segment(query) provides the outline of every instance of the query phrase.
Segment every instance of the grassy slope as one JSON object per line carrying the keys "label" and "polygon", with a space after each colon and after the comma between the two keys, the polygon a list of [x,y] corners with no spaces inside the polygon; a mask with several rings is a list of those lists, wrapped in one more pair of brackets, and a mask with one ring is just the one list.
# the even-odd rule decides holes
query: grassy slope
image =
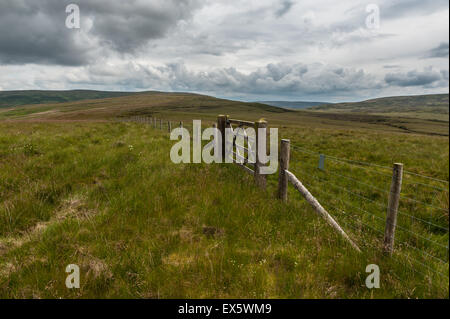
{"label": "grassy slope", "polygon": [[207,96],[182,93],[172,93],[148,92],[130,96],[93,100],[87,100],[55,104],[43,104],[32,106],[26,106],[0,110],[0,119],[41,120],[105,120],[134,115],[151,116],[168,119],[179,120],[191,120],[197,118],[214,121],[218,114],[229,114],[233,117],[252,120],[262,117],[266,118],[271,123],[279,125],[290,124],[295,125],[300,123],[314,127],[325,125],[340,127],[344,126],[395,132],[423,133],[428,134],[448,135],[449,130],[448,121],[432,120],[417,118],[397,118],[385,115],[374,115],[359,113],[331,113],[288,110],[257,103],[247,103],[225,100]]}
{"label": "grassy slope", "polygon": [[449,106],[449,94],[435,94],[433,95],[402,96],[379,98],[360,102],[348,103],[342,103],[318,106],[311,108],[313,110],[329,112],[353,112],[374,114],[409,117],[415,117],[427,119],[443,120],[448,122]]}
{"label": "grassy slope", "polygon": [[14,107],[19,106],[26,105],[50,103],[59,103],[82,100],[98,99],[123,96],[136,94],[140,93],[124,92],[111,92],[105,91],[83,90],[59,91],[51,91],[29,90],[21,91],[0,91],[0,108]]}
{"label": "grassy slope", "polygon": [[[89,123],[1,123],[0,128],[1,187],[0,234],[0,297],[39,297],[43,298],[74,297],[200,298],[207,297],[365,298],[376,297],[448,297],[448,283],[434,279],[433,284],[419,285],[428,280],[392,260],[365,246],[366,230],[352,231],[351,235],[364,249],[364,254],[358,255],[330,229],[291,188],[289,204],[284,204],[274,199],[275,175],[270,178],[268,194],[258,190],[250,177],[237,167],[228,165],[174,165],[167,159],[172,144],[164,133],[139,124]],[[287,128],[282,133],[303,143],[318,144],[332,132],[336,145],[325,144],[331,151],[363,136],[362,132],[354,132],[318,129],[307,137],[304,132]],[[374,292],[364,288],[365,265],[376,262],[382,269],[382,288]],[[80,265],[82,286],[80,290],[65,289],[65,268],[70,262]],[[297,173],[302,166],[307,167],[306,157],[293,153],[293,170]],[[383,133],[370,143],[385,142],[396,143]],[[362,149],[355,157],[359,158],[366,150]],[[431,151],[440,146],[433,144]],[[364,143],[368,150],[371,144]]]}
{"label": "grassy slope", "polygon": [[[348,273],[342,254],[354,260],[355,256],[307,209],[302,215],[292,206],[287,207],[275,201],[267,202],[265,194],[261,194],[241,171],[232,166],[199,165],[192,166],[171,164],[167,159],[170,145],[167,136],[138,125],[95,124],[77,124],[73,126],[36,124],[31,126],[21,124],[2,127],[2,145],[21,146],[25,135],[13,137],[18,132],[32,136],[36,152],[25,152],[18,146],[13,154],[2,154],[7,166],[13,168],[4,181],[8,193],[17,195],[17,188],[24,189],[20,196],[9,203],[13,221],[2,214],[2,235],[24,236],[22,231],[33,228],[39,220],[45,221],[54,218],[44,233],[32,231],[31,239],[9,252],[5,242],[0,281],[0,297],[272,297],[314,297],[343,294],[359,295],[358,263],[351,262],[352,274]],[[65,267],[69,262],[81,265],[83,287],[78,292],[64,288]],[[334,258],[335,268],[342,276],[334,274],[323,265],[323,271],[317,271],[317,260]],[[332,247],[338,243],[344,247],[337,253]],[[34,209],[44,211],[41,216],[36,216]],[[22,159],[21,164],[13,164],[18,156]],[[27,177],[15,175],[22,170]]]}
{"label": "grassy slope", "polygon": [[[389,189],[389,171],[373,172],[326,160],[327,172],[317,171],[318,156],[292,149],[291,168],[330,211],[364,250],[363,255],[357,256],[320,220],[291,188],[288,206],[273,200],[277,176],[270,176],[268,194],[261,193],[239,168],[227,165],[173,165],[168,160],[170,145],[167,136],[138,124],[101,123],[109,119],[139,115],[184,121],[186,127],[190,119],[201,119],[210,124],[220,112],[250,121],[265,116],[271,125],[280,128],[280,138],[290,138],[293,145],[340,157],[391,166],[393,162],[403,162],[410,171],[448,180],[448,137],[430,135],[448,133],[448,123],[414,119],[400,119],[364,114],[333,114],[283,110],[259,104],[234,102],[197,95],[152,93],[139,96],[24,107],[17,114],[10,111],[0,112],[0,137],[0,194],[3,204],[0,208],[0,296],[9,297],[255,297],[372,297],[371,292],[364,288],[365,264],[378,263],[382,270],[382,289],[372,292],[374,297],[448,297],[448,282],[436,276],[435,271],[447,273],[449,269],[432,260],[423,261],[434,270],[418,268],[423,274],[412,271],[406,254],[419,259],[419,255],[404,245],[412,245],[445,260],[449,255],[425,241],[413,238],[403,231],[397,231],[397,263],[380,255],[380,234],[358,224],[360,220],[382,231],[385,208],[359,200],[361,195],[379,203],[386,203],[387,195],[333,174],[347,175],[381,189]],[[447,213],[402,200],[400,210],[448,229],[448,194],[434,193],[414,182],[431,183],[405,175],[404,195],[447,209]],[[448,245],[448,234],[401,215],[399,225],[444,245]],[[70,262],[81,264],[84,287],[79,291],[69,291],[64,287],[65,267]],[[347,194],[343,188],[353,190],[357,195]],[[366,215],[361,209],[378,216]]]}
{"label": "grassy slope", "polygon": [[267,104],[268,105],[286,108],[297,109],[304,109],[326,104],[329,104],[327,103],[321,102],[301,101],[260,101],[259,103]]}
{"label": "grassy slope", "polygon": [[185,93],[172,93],[146,92],[130,96],[112,98],[78,101],[55,104],[43,104],[32,106],[24,106],[20,108],[7,109],[0,113],[0,119],[5,118],[13,118],[27,116],[30,118],[63,119],[109,119],[124,116],[143,114],[149,115],[165,111],[181,113],[214,113],[241,110],[245,112],[258,111],[271,113],[274,112],[289,112],[279,108],[257,103],[246,103],[220,99],[208,96]]}

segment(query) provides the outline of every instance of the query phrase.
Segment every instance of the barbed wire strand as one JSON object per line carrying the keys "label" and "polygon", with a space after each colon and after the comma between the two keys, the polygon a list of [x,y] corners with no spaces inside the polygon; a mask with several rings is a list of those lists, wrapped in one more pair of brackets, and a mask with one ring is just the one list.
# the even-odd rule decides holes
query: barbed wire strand
{"label": "barbed wire strand", "polygon": [[[448,251],[448,246],[445,246],[435,241],[425,237],[417,233],[411,231],[399,225],[397,225],[397,228],[406,232],[408,232],[414,235],[430,242],[436,245],[447,249]],[[342,202],[346,203],[354,208],[373,216],[384,221],[384,219],[380,217],[361,208],[359,208],[341,199],[340,198],[341,202]],[[333,195],[326,192],[322,190],[321,190],[318,192],[324,193],[330,196],[331,197],[333,197]]]}
{"label": "barbed wire strand", "polygon": [[[392,167],[385,166],[367,162],[351,160],[338,157],[329,155],[315,151],[302,147],[294,145],[291,145],[291,147],[304,152],[307,153],[314,155],[323,155],[327,158],[337,161],[355,165],[357,165],[360,167],[366,166],[367,167],[373,167],[392,170]],[[448,184],[449,184],[449,181],[444,180],[437,178],[432,177],[417,173],[412,172],[407,170],[403,170],[404,174],[407,174],[427,179]],[[384,174],[386,176],[390,177],[390,175]]]}
{"label": "barbed wire strand", "polygon": [[407,186],[410,185],[420,185],[426,187],[431,188],[445,192],[449,193],[449,189],[448,188],[446,189],[438,187],[434,185],[425,184],[418,182],[406,182],[404,180],[402,184]]}
{"label": "barbed wire strand", "polygon": [[[344,187],[334,184],[329,181],[324,180],[307,173],[302,169],[301,168],[302,174],[312,178],[318,181],[326,183],[336,188],[342,189],[343,190],[360,198],[364,199],[377,205],[381,208],[386,209],[389,207],[387,205],[377,201],[371,199],[367,197],[354,192]],[[405,213],[402,211],[398,211],[399,214],[402,215],[415,219],[424,223],[443,230],[449,231],[449,229],[433,223],[415,216]]]}

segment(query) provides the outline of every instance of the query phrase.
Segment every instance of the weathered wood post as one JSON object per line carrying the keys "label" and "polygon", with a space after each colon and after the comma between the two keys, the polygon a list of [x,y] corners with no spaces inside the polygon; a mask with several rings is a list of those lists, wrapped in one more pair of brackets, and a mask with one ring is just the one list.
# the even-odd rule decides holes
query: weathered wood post
{"label": "weathered wood post", "polygon": [[171,123],[172,122],[168,121],[168,131],[170,134],[171,130]]}
{"label": "weathered wood post", "polygon": [[163,121],[161,118],[160,120],[160,129],[162,130],[163,125]]}
{"label": "weathered wood post", "polygon": [[264,120],[260,120],[256,122],[255,121],[256,140],[255,159],[256,157],[255,165],[254,176],[256,184],[260,187],[264,189],[266,188],[266,176],[261,174],[260,173],[260,168],[262,164],[259,159],[259,140],[258,142],[259,136],[259,129],[267,128],[267,122]]}
{"label": "weathered wood post", "polygon": [[290,152],[290,139],[281,139],[281,145],[279,165],[279,169],[278,190],[278,198],[285,202],[287,201],[287,197],[288,179],[286,172],[289,168]]}
{"label": "weathered wood post", "polygon": [[227,116],[225,115],[219,115],[218,118],[217,123],[217,127],[222,136],[221,140],[222,142],[221,149],[222,157],[222,161],[225,162],[225,139],[225,131],[227,123]]}
{"label": "weathered wood post", "polygon": [[183,128],[183,122],[181,120],[179,124],[180,128]]}
{"label": "weathered wood post", "polygon": [[297,190],[299,191],[309,204],[311,204],[315,211],[331,225],[334,229],[338,231],[338,233],[344,237],[351,245],[354,248],[359,252],[362,252],[359,248],[348,236],[345,232],[340,226],[333,218],[323,207],[304,185],[299,181],[295,175],[288,171],[285,172],[288,178]]}
{"label": "weathered wood post", "polygon": [[394,245],[395,234],[395,230],[397,222],[397,216],[399,204],[402,183],[403,171],[403,164],[399,163],[395,163],[393,167],[393,173],[390,191],[389,196],[388,208],[387,213],[385,230],[384,245],[383,249],[385,253],[391,255],[393,251]]}

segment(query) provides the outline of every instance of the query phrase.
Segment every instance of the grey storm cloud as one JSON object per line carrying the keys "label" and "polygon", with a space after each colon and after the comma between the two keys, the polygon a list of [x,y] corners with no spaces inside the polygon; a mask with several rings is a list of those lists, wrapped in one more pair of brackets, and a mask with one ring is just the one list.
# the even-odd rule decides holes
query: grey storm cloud
{"label": "grey storm cloud", "polygon": [[106,47],[121,53],[131,53],[148,43],[149,40],[163,37],[171,27],[176,26],[178,22],[189,18],[200,2],[196,0],[153,0],[117,1],[99,0],[93,1],[79,0],[75,3],[80,7],[81,29],[68,29],[64,26],[67,15],[65,11],[66,6],[74,1],[48,0],[37,1],[33,0],[1,0],[0,6],[0,64],[23,64],[28,63],[74,65],[82,65],[88,63],[94,57],[99,55],[98,51]]}
{"label": "grey storm cloud", "polygon": [[[413,19],[414,17],[428,15],[439,11],[448,9],[449,4],[447,0],[390,0],[388,1],[383,1],[367,2],[362,5],[359,3],[353,6],[353,7],[346,11],[347,18],[339,23],[335,23],[330,27],[334,30],[338,30],[344,32],[350,32],[362,27],[365,27],[365,20],[367,16],[366,5],[370,3],[374,3],[378,5],[379,9],[380,19],[381,26],[389,20],[394,20],[405,16]],[[386,34],[383,36],[392,36],[395,34]]]}
{"label": "grey storm cloud", "polygon": [[448,0],[392,0],[382,4],[380,10],[381,8],[381,18],[389,18],[387,19],[403,16],[423,15],[432,13],[442,9],[448,8],[449,5]]}
{"label": "grey storm cloud", "polygon": [[281,17],[287,13],[288,13],[290,9],[291,9],[294,4],[294,2],[290,0],[284,0],[281,2],[281,6],[275,13],[275,14],[277,17]]}
{"label": "grey storm cloud", "polygon": [[443,84],[448,83],[448,70],[443,70],[439,72],[429,68],[422,71],[413,70],[405,73],[392,73],[386,74],[385,78],[386,84],[404,87],[413,86],[430,86],[435,83],[439,82]]}
{"label": "grey storm cloud", "polygon": [[441,43],[440,45],[432,49],[427,56],[427,57],[434,58],[448,58],[449,54],[449,43]]}
{"label": "grey storm cloud", "polygon": [[65,7],[55,1],[53,6],[49,5],[49,1],[43,1],[39,3],[36,1],[21,1],[8,0],[0,2],[0,51],[0,63],[5,64],[37,63],[51,64],[55,63],[69,65],[78,65],[83,63],[85,59],[85,49],[82,44],[77,44],[73,39],[71,34],[65,26]]}

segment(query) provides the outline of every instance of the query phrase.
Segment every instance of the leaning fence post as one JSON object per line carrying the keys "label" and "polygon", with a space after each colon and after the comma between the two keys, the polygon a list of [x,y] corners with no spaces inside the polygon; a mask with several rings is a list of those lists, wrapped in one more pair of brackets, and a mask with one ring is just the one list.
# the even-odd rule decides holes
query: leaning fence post
{"label": "leaning fence post", "polygon": [[390,191],[389,196],[388,208],[387,213],[385,230],[384,245],[383,249],[386,254],[392,254],[394,245],[395,231],[397,220],[397,216],[399,204],[402,183],[403,171],[403,164],[399,163],[395,163],[393,167],[393,173]]}
{"label": "leaning fence post", "polygon": [[255,123],[256,138],[255,159],[256,159],[255,164],[254,176],[257,185],[264,189],[266,188],[266,176],[261,174],[260,173],[260,168],[262,164],[259,160],[259,143],[258,139],[259,133],[259,128],[267,128],[267,122],[263,120],[261,120],[256,122]]}
{"label": "leaning fence post", "polygon": [[281,146],[279,166],[278,192],[278,198],[286,202],[287,200],[287,196],[288,178],[285,171],[289,169],[290,151],[290,139],[281,139]]}
{"label": "leaning fence post", "polygon": [[226,115],[219,115],[217,121],[217,125],[218,129],[220,132],[222,137],[221,139],[222,143],[221,148],[222,157],[222,161],[225,162],[225,143],[226,145],[225,136],[225,131],[226,127],[227,117]]}

